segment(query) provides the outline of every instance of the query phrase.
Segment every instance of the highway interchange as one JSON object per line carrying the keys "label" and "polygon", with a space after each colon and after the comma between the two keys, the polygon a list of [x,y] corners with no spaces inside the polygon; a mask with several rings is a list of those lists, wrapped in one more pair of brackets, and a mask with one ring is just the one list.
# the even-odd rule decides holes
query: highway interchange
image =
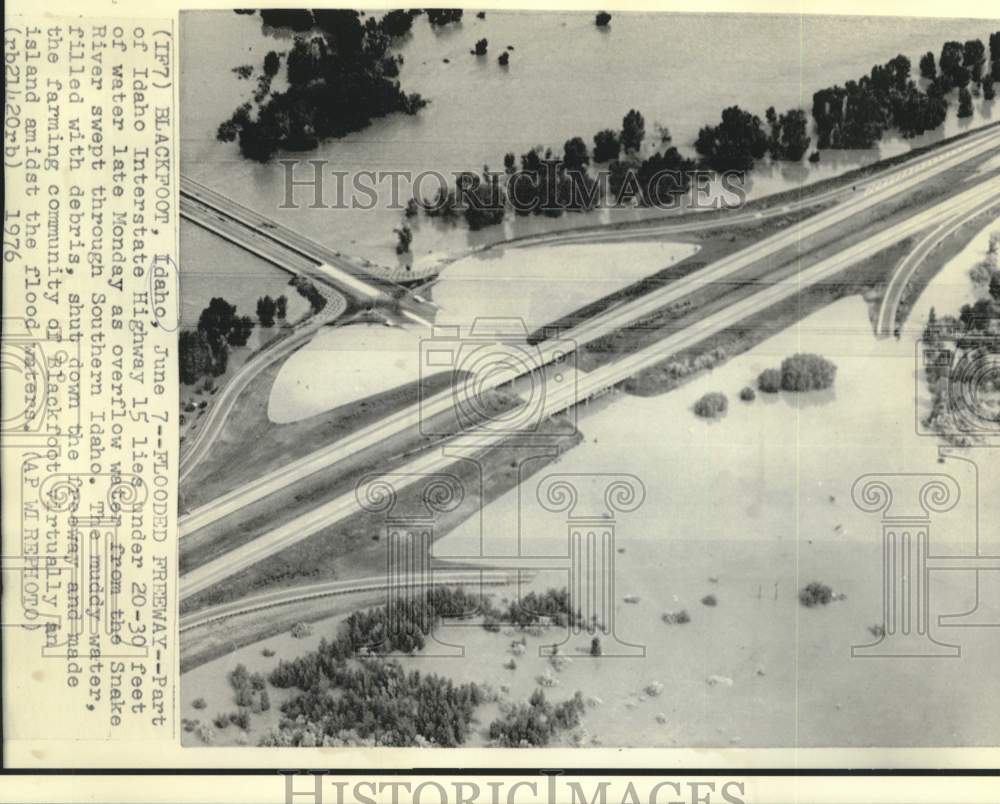
{"label": "highway interchange", "polygon": [[[915,208],[910,216],[888,215],[886,223],[861,237],[831,242],[830,232],[858,220],[858,231],[913,194],[924,191],[946,173],[1000,149],[1000,129],[991,126],[856,183],[759,212],[738,213],[725,220],[708,220],[697,214],[632,229],[572,231],[532,237],[510,245],[517,246],[656,238],[788,213],[794,208],[828,204],[826,208],[757,242],[651,292],[597,314],[560,334],[558,342],[540,342],[527,370],[536,371],[565,355],[567,341],[578,346],[620,330],[708,285],[737,285],[741,277],[763,265],[774,274],[770,280],[753,279],[752,287],[687,329],[663,333],[661,340],[605,364],[545,393],[542,414],[549,417],[599,393],[819,283],[829,281],[850,267],[908,238],[921,237],[911,252],[892,273],[879,313],[877,333],[891,333],[900,301],[910,279],[931,250],[967,220],[999,204],[1000,180],[995,170],[966,178],[960,188],[949,188],[945,198]],[[336,472],[337,463],[396,434],[418,426],[422,418],[452,411],[456,398],[510,382],[509,374],[473,379],[405,408],[213,500],[180,518],[182,539],[316,473]],[[182,601],[358,512],[359,502],[351,492],[317,506],[181,576]],[[454,461],[435,449],[393,470],[396,475],[441,471]],[[290,250],[316,268],[316,260],[334,256],[294,236]],[[246,610],[235,603],[231,609],[209,608],[193,621],[188,614],[186,629]],[[480,433],[480,445],[485,451],[510,435],[508,426],[491,430],[487,424]],[[284,590],[268,603],[300,601],[316,593],[303,586],[300,592]],[[414,294],[407,294],[413,310],[429,316],[429,304]],[[332,588],[338,593],[367,586],[361,581],[338,581]],[[183,470],[188,473],[206,449],[204,445],[188,455]],[[807,245],[820,256],[815,260],[797,259]],[[225,414],[203,426],[202,432],[221,426]],[[242,222],[243,229],[261,226],[261,219],[252,218]],[[285,238],[271,227],[265,240]],[[268,364],[290,352],[288,347],[268,359]],[[341,282],[337,290],[351,292],[351,282]],[[199,196],[214,201],[206,187]],[[383,284],[375,282],[377,292],[386,292]],[[346,270],[344,260],[334,270]]]}

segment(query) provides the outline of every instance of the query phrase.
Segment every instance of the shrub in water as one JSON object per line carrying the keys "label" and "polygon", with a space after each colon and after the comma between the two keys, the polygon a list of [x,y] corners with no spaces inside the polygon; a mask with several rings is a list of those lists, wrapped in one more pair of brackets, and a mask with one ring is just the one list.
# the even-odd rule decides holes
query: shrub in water
{"label": "shrub in water", "polygon": [[836,374],[836,366],[830,361],[817,354],[799,353],[786,358],[782,363],[781,370],[781,388],[786,391],[801,392],[826,389],[833,386]]}
{"label": "shrub in water", "polygon": [[817,582],[811,582],[800,591],[799,596],[800,602],[807,607],[812,607],[818,605],[827,605],[833,598],[833,593],[831,588],[824,584]]}
{"label": "shrub in water", "polygon": [[727,398],[724,394],[717,392],[709,392],[696,402],[694,406],[694,412],[699,416],[703,418],[717,418],[725,414],[728,408],[728,402]]}
{"label": "shrub in water", "polygon": [[777,369],[767,369],[760,374],[758,378],[758,389],[765,393],[777,393],[781,388],[781,372]]}

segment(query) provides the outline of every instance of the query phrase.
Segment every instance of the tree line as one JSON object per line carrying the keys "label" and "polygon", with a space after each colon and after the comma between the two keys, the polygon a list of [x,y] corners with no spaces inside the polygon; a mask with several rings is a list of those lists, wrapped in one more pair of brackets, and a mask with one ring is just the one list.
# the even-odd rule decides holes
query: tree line
{"label": "tree line", "polygon": [[[201,312],[196,329],[184,329],[179,336],[179,371],[181,383],[188,385],[195,384],[204,377],[216,377],[226,373],[230,347],[245,347],[256,323],[251,317],[237,315],[237,307],[229,303],[222,297],[213,297],[207,307]],[[283,295],[273,298],[267,294],[256,301],[257,323],[266,328],[273,327],[277,320],[285,320],[287,313],[287,298]]]}
{"label": "tree line", "polygon": [[[317,650],[292,660],[281,660],[268,679],[275,688],[297,688],[299,693],[282,705],[282,724],[262,739],[262,746],[301,746],[362,744],[396,746],[432,745],[450,747],[462,745],[470,734],[476,707],[494,697],[487,687],[473,683],[457,684],[439,675],[405,671],[397,661],[383,657],[387,653],[412,653],[423,648],[429,635],[444,617],[467,617],[487,610],[492,616],[513,616],[514,608],[503,612],[486,599],[458,588],[434,587],[425,594],[397,601],[392,605],[352,613],[333,639],[322,639]],[[555,706],[536,694],[527,704],[503,708],[501,716],[490,726],[490,737],[502,745],[538,740],[530,744],[545,745],[559,729],[575,726],[584,707],[580,695]],[[525,596],[518,618],[523,623],[537,623],[542,616],[567,622],[569,595],[564,589]],[[250,689],[251,704],[255,680],[236,670],[234,689]]]}
{"label": "tree line", "polygon": [[[780,112],[771,106],[762,118],[736,105],[724,109],[719,122],[701,127],[694,145],[698,160],[686,159],[671,143],[669,132],[662,128],[650,156],[641,157],[647,127],[642,113],[632,108],[624,117],[620,129],[604,129],[593,135],[591,148],[581,135],[565,140],[561,154],[539,146],[518,157],[509,151],[504,158],[505,173],[517,179],[502,185],[490,171],[457,178],[455,189],[440,189],[434,199],[425,200],[424,208],[429,216],[457,222],[462,216],[472,230],[502,223],[509,207],[518,215],[539,214],[558,216],[565,211],[588,211],[611,199],[615,205],[634,203],[646,206],[669,205],[688,190],[699,173],[750,172],[759,160],[800,162],[813,146],[808,113],[799,107]],[[909,138],[940,127],[948,111],[947,93],[958,87],[959,117],[972,115],[972,91],[989,101],[994,98],[994,82],[1000,75],[1000,31],[989,36],[989,62],[982,41],[948,42],[943,47],[938,71],[933,53],[927,53],[920,61],[920,71],[927,84],[924,91],[911,76],[911,61],[901,54],[857,80],[816,91],[810,111],[815,123],[818,149],[872,148],[891,127]],[[590,165],[606,165],[609,173],[607,185],[598,184],[588,172]],[[809,161],[819,160],[819,150],[814,150]]]}

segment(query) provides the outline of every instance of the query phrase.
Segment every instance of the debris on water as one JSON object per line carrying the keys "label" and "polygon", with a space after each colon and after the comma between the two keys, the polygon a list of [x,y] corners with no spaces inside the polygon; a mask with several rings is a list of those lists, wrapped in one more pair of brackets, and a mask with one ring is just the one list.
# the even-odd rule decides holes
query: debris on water
{"label": "debris on water", "polygon": [[507,662],[504,663],[504,667],[510,670],[514,670],[517,668],[517,664],[514,658],[510,658]]}
{"label": "debris on water", "polygon": [[592,708],[598,706],[603,705],[603,699],[597,696],[591,696],[586,699],[586,705]]}
{"label": "debris on water", "polygon": [[538,676],[536,680],[539,685],[545,687],[555,687],[560,684],[559,680],[552,675],[551,670],[547,668],[544,673]]}
{"label": "debris on water", "polygon": [[626,552],[626,548],[624,547],[619,547],[618,546],[617,551],[619,554],[623,554]]}
{"label": "debris on water", "polygon": [[639,603],[640,599],[638,595],[633,594],[625,595],[623,599],[625,603],[635,604]]}
{"label": "debris on water", "polygon": [[732,678],[719,675],[709,675],[706,680],[709,686],[721,686],[732,687],[734,682]]}
{"label": "debris on water", "polygon": [[718,576],[709,576],[708,581],[711,583],[716,584],[720,581],[719,580]]}
{"label": "debris on water", "polygon": [[559,654],[555,654],[550,657],[550,662],[552,666],[557,672],[561,672],[564,667],[572,661],[569,657]]}
{"label": "debris on water", "polygon": [[701,599],[701,603],[706,606],[711,607],[715,607],[718,602],[716,597],[712,594],[708,594]]}
{"label": "debris on water", "polygon": [[668,721],[664,713],[658,713],[655,717],[656,722],[660,724],[664,724]]}
{"label": "debris on water", "polygon": [[636,701],[630,700],[626,702],[626,704],[627,708],[632,709],[634,709],[637,705]]}
{"label": "debris on water", "polygon": [[735,736],[730,738],[730,744],[736,745],[742,742],[741,738],[737,736]]}
{"label": "debris on water", "polygon": [[510,685],[506,684],[502,684],[499,689],[501,694],[509,694],[511,689]]}
{"label": "debris on water", "polygon": [[524,643],[517,641],[511,643],[510,649],[514,656],[519,656],[523,655],[526,651],[526,646]]}
{"label": "debris on water", "polygon": [[761,677],[766,675],[764,668],[760,666],[759,665],[756,669],[756,675]]}
{"label": "debris on water", "polygon": [[669,625],[678,624],[684,624],[690,622],[690,616],[685,608],[680,610],[672,612],[665,612],[661,618],[663,622]]}
{"label": "debris on water", "polygon": [[661,682],[655,681],[645,687],[645,693],[652,697],[657,697],[662,693],[664,686]]}
{"label": "debris on water", "polygon": [[834,503],[836,500],[836,499],[835,495],[831,495],[833,494],[829,495],[829,501],[830,503]]}
{"label": "debris on water", "polygon": [[885,629],[884,625],[880,624],[876,624],[868,627],[868,631],[876,638],[883,638],[885,635]]}
{"label": "debris on water", "polygon": [[843,529],[843,525],[839,523],[834,528],[835,532],[840,533]]}

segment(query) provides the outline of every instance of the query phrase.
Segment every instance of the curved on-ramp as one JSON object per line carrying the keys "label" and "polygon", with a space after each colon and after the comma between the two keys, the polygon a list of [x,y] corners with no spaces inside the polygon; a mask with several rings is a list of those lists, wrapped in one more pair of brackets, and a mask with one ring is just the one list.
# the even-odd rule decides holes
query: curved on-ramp
{"label": "curved on-ramp", "polygon": [[888,338],[898,334],[902,323],[897,323],[899,308],[907,287],[919,268],[935,248],[964,224],[994,207],[1000,212],[1000,200],[995,196],[984,195],[983,199],[970,199],[970,205],[949,216],[926,235],[906,257],[898,265],[889,281],[879,309],[876,326],[876,335],[881,338]]}

